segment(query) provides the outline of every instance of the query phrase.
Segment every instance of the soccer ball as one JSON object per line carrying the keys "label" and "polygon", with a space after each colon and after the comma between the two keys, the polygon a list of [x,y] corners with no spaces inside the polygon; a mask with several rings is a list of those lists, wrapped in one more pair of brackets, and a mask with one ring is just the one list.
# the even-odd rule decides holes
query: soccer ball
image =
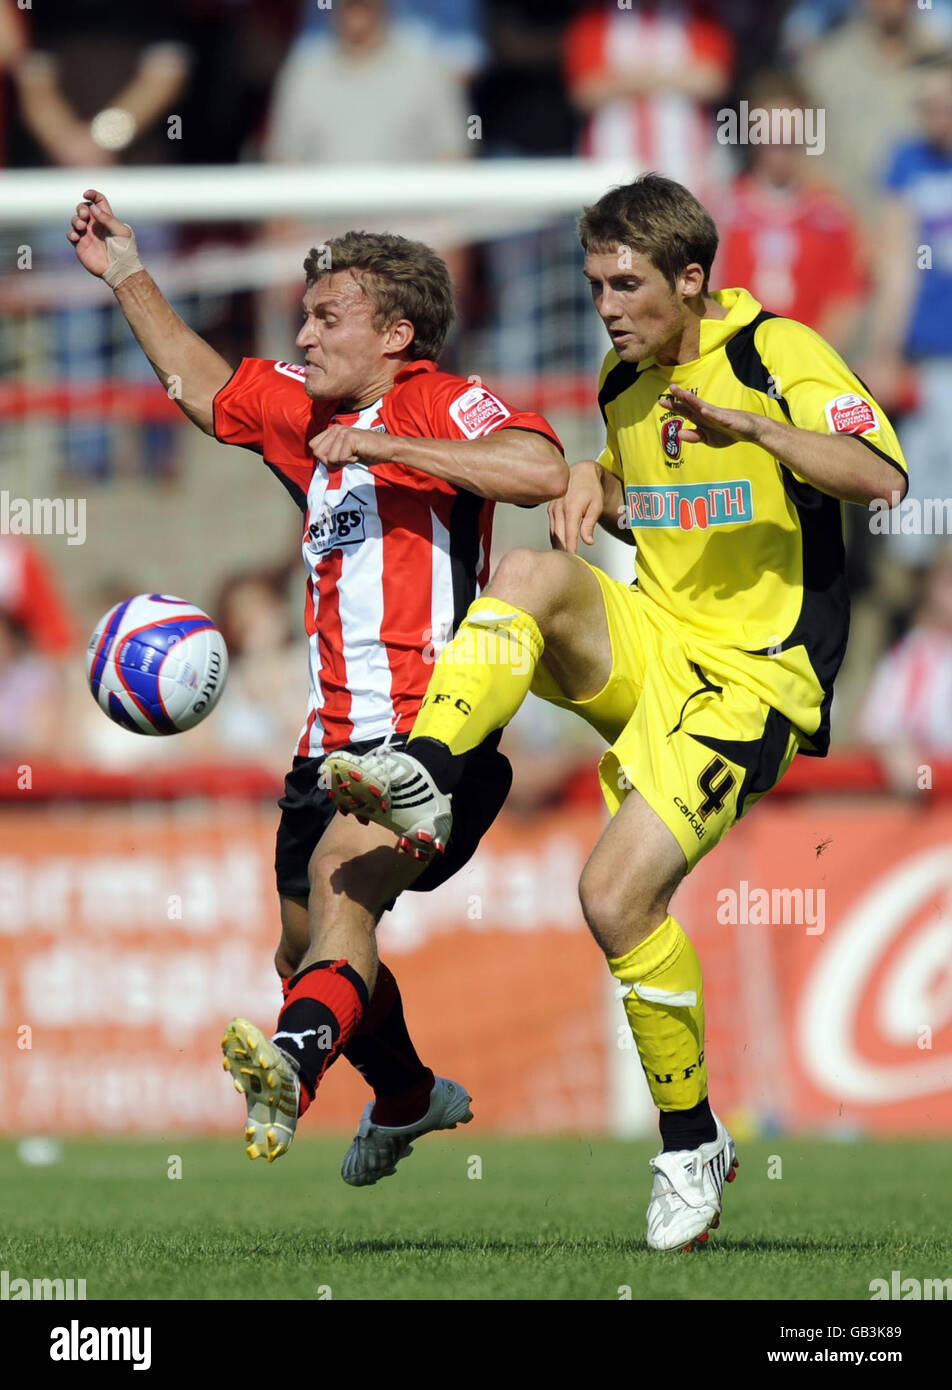
{"label": "soccer ball", "polygon": [[206,612],[182,599],[165,594],[141,594],[114,605],[98,622],[87,647],[86,670],[90,690],[102,710],[116,723],[133,732],[150,735],[173,735],[195,726],[208,715],[221,696],[228,670],[227,648],[220,632]]}

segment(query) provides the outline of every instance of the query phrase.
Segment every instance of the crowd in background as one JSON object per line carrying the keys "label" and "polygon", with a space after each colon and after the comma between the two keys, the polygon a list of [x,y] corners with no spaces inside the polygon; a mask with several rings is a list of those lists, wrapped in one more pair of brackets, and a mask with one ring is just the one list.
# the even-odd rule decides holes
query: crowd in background
{"label": "crowd in background", "polygon": [[[708,204],[723,234],[712,286],[745,284],[767,308],[813,325],[843,353],[897,423],[913,479],[898,535],[874,536],[865,513],[849,508],[849,561],[857,614],[853,637],[870,653],[869,692],[845,737],[881,746],[894,785],[905,786],[911,761],[948,750],[952,739],[952,565],[947,534],[925,534],[914,509],[951,492],[952,440],[942,418],[952,391],[952,0],[808,0],[771,4],[755,0],[613,0],[595,4],[558,0],[165,0],[161,6],[129,6],[125,0],[43,0],[27,10],[0,0],[0,144],[8,167],[281,161],[305,164],[577,156],[617,159],[683,180]],[[304,697],[285,672],[304,652],[287,623],[290,573],[237,575],[223,588],[218,609],[234,656],[229,700],[203,735],[233,753],[286,762]],[[55,748],[56,728],[44,712],[56,697],[57,661],[69,646],[66,615],[56,636],[37,630],[22,596],[31,586],[25,567],[39,565],[37,554],[0,536],[0,757],[29,743]],[[822,112],[823,153],[795,144],[722,143],[717,114],[747,108]],[[502,242],[479,261],[453,263],[463,305],[507,281],[516,260],[539,251],[531,237]],[[105,432],[89,423],[67,440],[76,476],[108,478],[111,464]],[[171,435],[159,424],[143,441],[146,477],[166,474]],[[94,139],[92,118],[109,107],[130,113],[131,126]],[[498,304],[500,356],[519,338]],[[134,348],[108,369],[148,371]],[[90,703],[92,744],[113,737]],[[168,252],[198,233],[180,228],[159,245]],[[177,112],[188,139],[168,138],[168,112]],[[69,371],[68,321],[64,315],[62,371]],[[274,692],[294,688],[286,710]],[[71,255],[61,238],[49,257]]]}

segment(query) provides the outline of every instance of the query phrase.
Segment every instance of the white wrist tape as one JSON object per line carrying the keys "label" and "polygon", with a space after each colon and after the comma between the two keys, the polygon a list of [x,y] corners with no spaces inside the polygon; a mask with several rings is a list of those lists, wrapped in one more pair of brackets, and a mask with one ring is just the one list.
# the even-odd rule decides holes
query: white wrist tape
{"label": "white wrist tape", "polygon": [[109,235],[104,241],[109,259],[108,267],[101,277],[113,291],[126,279],[143,268],[138,256],[135,234],[130,230],[130,236]]}

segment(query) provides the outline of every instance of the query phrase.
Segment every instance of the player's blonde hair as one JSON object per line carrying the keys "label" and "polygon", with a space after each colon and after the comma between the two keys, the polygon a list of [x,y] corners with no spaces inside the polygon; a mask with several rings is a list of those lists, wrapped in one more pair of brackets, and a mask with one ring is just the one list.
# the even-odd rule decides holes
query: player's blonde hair
{"label": "player's blonde hair", "polygon": [[703,292],[707,293],[709,276],[719,242],[716,225],[708,212],[685,186],[651,171],[626,185],[613,188],[593,205],[584,209],[578,225],[579,238],[584,252],[613,252],[626,248],[646,256],[673,286],[678,275],[688,264],[700,264],[705,275]]}
{"label": "player's blonde hair", "polygon": [[381,331],[402,317],[414,324],[414,339],[407,353],[413,359],[438,359],[455,316],[453,292],[449,272],[443,259],[426,244],[394,234],[351,230],[311,250],[303,263],[308,286],[328,274],[351,270],[374,306],[374,327]]}

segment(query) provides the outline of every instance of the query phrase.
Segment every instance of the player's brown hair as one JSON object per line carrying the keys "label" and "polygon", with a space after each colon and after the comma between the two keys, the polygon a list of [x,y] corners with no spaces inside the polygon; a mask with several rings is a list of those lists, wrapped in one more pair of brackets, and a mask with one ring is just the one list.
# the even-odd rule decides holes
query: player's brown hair
{"label": "player's brown hair", "polygon": [[374,305],[374,327],[381,331],[403,317],[414,325],[414,339],[408,351],[412,359],[438,359],[455,316],[452,285],[446,264],[434,250],[423,243],[394,234],[351,230],[311,250],[303,263],[308,286],[328,274],[351,270]]}
{"label": "player's brown hair", "polygon": [[578,225],[579,238],[584,252],[614,252],[621,248],[628,248],[646,256],[673,286],[677,276],[688,264],[697,263],[705,270],[704,293],[708,288],[708,279],[719,242],[717,228],[709,213],[685,186],[651,171],[629,183],[611,189],[593,205],[584,209]]}

